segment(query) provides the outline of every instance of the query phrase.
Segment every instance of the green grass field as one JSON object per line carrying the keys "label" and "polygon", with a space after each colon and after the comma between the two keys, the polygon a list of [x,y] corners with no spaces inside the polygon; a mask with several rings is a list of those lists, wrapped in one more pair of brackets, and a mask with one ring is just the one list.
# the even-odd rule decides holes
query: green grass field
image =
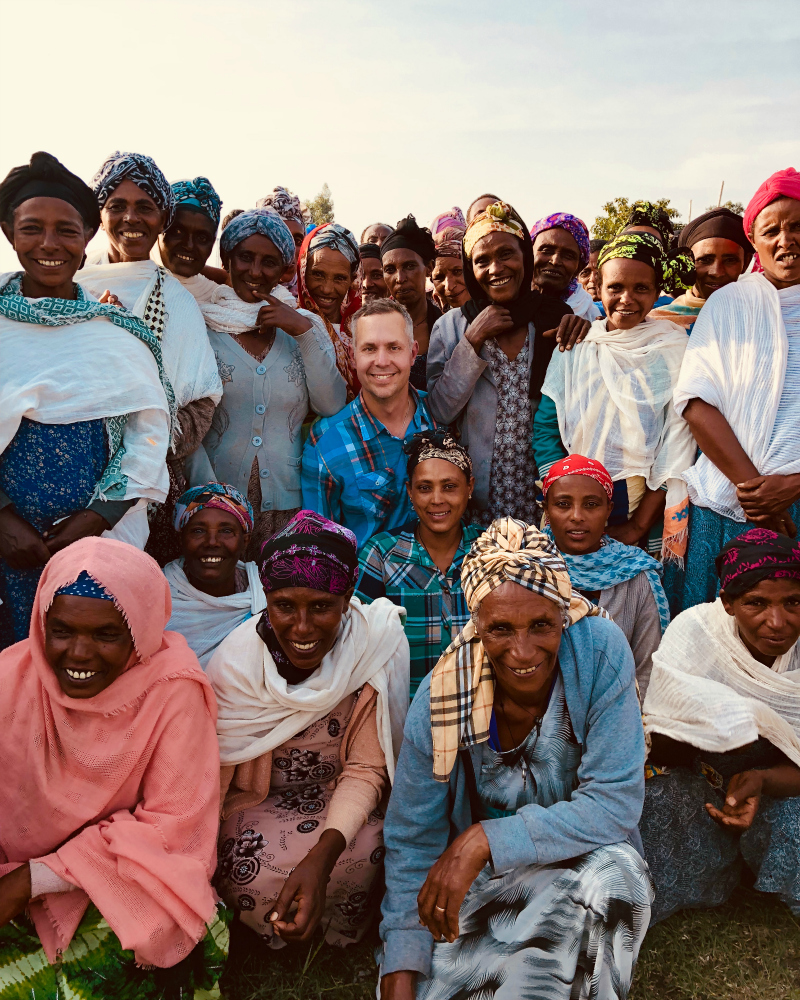
{"label": "green grass field", "polygon": [[[711,911],[687,911],[674,916],[649,932],[641,952],[630,1000],[800,1000],[800,923],[780,902],[742,887],[727,905]],[[264,949],[253,935],[238,929],[234,932],[228,978],[224,992],[226,1000],[367,1000],[375,996],[376,971],[373,957],[374,939],[342,951],[324,946],[318,938],[309,946],[274,952]]]}

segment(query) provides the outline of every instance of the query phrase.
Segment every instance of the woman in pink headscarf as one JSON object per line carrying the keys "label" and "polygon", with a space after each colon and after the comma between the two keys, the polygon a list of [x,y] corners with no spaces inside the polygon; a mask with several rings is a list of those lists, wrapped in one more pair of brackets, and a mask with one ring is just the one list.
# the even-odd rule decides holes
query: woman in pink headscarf
{"label": "woman in pink headscarf", "polygon": [[215,697],[184,637],[164,630],[171,613],[170,589],[156,562],[138,549],[114,540],[91,537],[74,543],[51,558],[41,576],[34,604],[29,638],[0,653],[0,934],[0,967],[3,978],[11,967],[21,995],[80,996],[85,1000],[136,995],[168,1000],[215,987],[227,950],[227,931],[217,914],[210,878],[214,871],[219,795]]}
{"label": "woman in pink headscarf", "polygon": [[673,613],[715,599],[717,588],[713,557],[728,541],[756,525],[794,537],[800,514],[800,174],[790,167],[775,173],[760,186],[744,213],[744,231],[758,254],[762,271],[745,275],[716,292],[700,314],[686,351],[674,397],[676,409],[687,420],[702,453],[684,475],[690,497],[688,569],[681,593],[673,595]]}

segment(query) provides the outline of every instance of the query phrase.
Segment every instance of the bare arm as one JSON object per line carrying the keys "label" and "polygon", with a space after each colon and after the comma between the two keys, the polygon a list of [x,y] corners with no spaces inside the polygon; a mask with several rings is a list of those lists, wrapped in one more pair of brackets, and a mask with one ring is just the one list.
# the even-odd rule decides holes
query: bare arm
{"label": "bare arm", "polygon": [[742,483],[759,476],[759,472],[742,447],[728,422],[718,409],[699,398],[690,401],[685,408],[683,414],[699,447],[712,463],[734,484]]}

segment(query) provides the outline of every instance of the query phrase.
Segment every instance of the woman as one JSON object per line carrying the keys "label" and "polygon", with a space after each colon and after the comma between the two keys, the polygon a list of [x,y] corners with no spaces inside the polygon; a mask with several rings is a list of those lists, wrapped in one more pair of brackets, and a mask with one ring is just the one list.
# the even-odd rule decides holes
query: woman
{"label": "woman", "polygon": [[372,299],[386,298],[389,294],[384,278],[379,246],[375,243],[362,243],[359,247],[360,269],[360,286],[362,302],[365,303]]}
{"label": "woman", "polygon": [[566,563],[573,587],[606,610],[623,631],[633,653],[639,697],[644,700],[652,667],[652,657],[670,620],[667,600],[661,581],[662,568],[659,562],[636,546],[624,545],[604,533],[613,508],[613,483],[610,475],[601,463],[581,455],[571,455],[552,466],[543,483],[542,491],[548,525],[546,533],[553,538]]}
{"label": "woman", "polygon": [[466,223],[459,208],[455,208],[433,220],[431,229],[436,249],[436,255],[431,276],[431,280],[434,287],[433,299],[442,312],[459,308],[469,301],[470,295],[464,280],[464,270],[462,258],[463,239],[466,231]]}
{"label": "woman", "polygon": [[726,901],[739,882],[744,863],[756,875],[755,889],[776,895],[800,917],[800,686],[800,544],[768,530],[756,527],[726,544],[716,562],[722,584],[718,600],[683,611],[670,625],[656,654],[650,687],[644,705],[645,727],[652,744],[641,831],[645,853],[656,887],[653,923],[680,909],[713,907]]}
{"label": "woman", "polygon": [[[667,253],[673,245],[674,229],[670,216],[665,208],[658,204],[647,201],[636,201],[632,207],[627,224],[618,231],[617,235],[630,234],[648,234],[659,240]],[[660,310],[670,305],[674,299],[686,289],[679,285],[671,288],[662,288],[653,308]],[[691,253],[686,251],[685,255],[689,262],[693,260]]]}
{"label": "woman", "polygon": [[362,547],[359,557],[361,573],[355,595],[365,604],[385,596],[406,610],[405,631],[409,642],[411,662],[411,698],[415,694],[422,680],[433,668],[441,655],[466,624],[469,617],[461,586],[461,566],[471,544],[482,530],[478,525],[466,525],[463,519],[475,484],[469,454],[445,431],[424,431],[414,435],[403,448],[408,456],[406,489],[418,521],[418,525],[376,534]]}
{"label": "woman", "polygon": [[583,220],[568,213],[554,213],[538,221],[531,231],[534,253],[533,288],[545,295],[557,296],[568,304],[576,315],[591,322],[600,317],[600,312],[589,294],[582,285],[578,277],[589,264],[591,254],[589,232]]}
{"label": "woman", "polygon": [[566,454],[579,453],[596,459],[608,470],[614,483],[614,506],[608,534],[624,544],[641,546],[660,558],[681,560],[686,551],[686,488],[680,476],[693,460],[696,448],[689,428],[673,410],[672,397],[688,338],[683,329],[668,321],[647,319],[660,287],[690,287],[693,276],[688,260],[679,254],[669,256],[656,236],[636,233],[617,236],[600,253],[601,296],[608,318],[594,321],[586,340],[569,354],[554,354],[542,389],[543,397],[534,422],[533,446],[537,464],[543,473]]}
{"label": "woman", "polygon": [[[576,333],[589,328],[583,320],[577,320],[579,328],[560,323],[573,313],[560,299],[532,291],[533,248],[526,226],[513,207],[498,201],[474,217],[464,237],[463,252],[465,284],[472,298],[459,309],[451,309],[434,325],[428,357],[427,371],[430,409],[438,423],[457,426],[472,461],[476,483],[469,521],[485,526],[498,516],[516,516],[530,524],[536,517],[536,468],[529,445],[532,421],[550,356],[555,345],[570,346]],[[554,327],[560,327],[553,340]]]}
{"label": "woman", "polygon": [[300,248],[298,259],[298,306],[317,315],[322,319],[335,352],[337,369],[347,385],[347,402],[357,395],[359,387],[352,360],[352,335],[350,325],[351,318],[361,305],[357,276],[360,259],[359,248],[352,233],[335,222],[313,228],[306,236]]}
{"label": "woman", "polygon": [[393,227],[387,224],[379,223],[369,224],[363,231],[360,240],[360,244],[370,243],[380,247],[382,243],[393,231]]}
{"label": "woman", "polygon": [[227,929],[216,913],[211,885],[219,799],[214,695],[183,637],[164,630],[170,613],[170,591],[155,561],[130,545],[109,539],[83,538],[53,557],[40,577],[29,638],[0,654],[0,769],[0,966],[7,996],[78,997],[90,1000],[132,996],[168,1000],[211,995],[227,954]]}
{"label": "woman", "polygon": [[462,567],[462,583],[472,618],[421,686],[410,711],[385,827],[387,893],[383,903],[381,1000],[430,1000],[466,996],[571,998],[590,995],[600,1000],[626,998],[649,918],[652,890],[646,866],[634,847],[643,794],[644,744],[630,651],[619,629],[572,589],[567,569],[552,542],[536,529],[509,518],[496,521],[474,544]]}
{"label": "woman", "polygon": [[604,310],[600,296],[600,282],[598,264],[599,254],[608,241],[604,239],[590,239],[589,244],[589,258],[587,263],[578,274],[578,282],[592,299],[600,318],[604,317]]}
{"label": "woman", "polygon": [[746,275],[713,293],[697,319],[675,391],[675,407],[689,425],[702,453],[694,463],[688,463],[684,472],[690,498],[688,572],[680,599],[681,609],[714,599],[717,587],[712,561],[722,545],[748,529],[748,522],[793,536],[800,517],[800,451],[796,435],[800,416],[800,174],[790,168],[772,175],[758,190],[745,211],[744,228],[757,253],[763,270]]}
{"label": "woman", "polygon": [[175,207],[174,218],[169,227],[159,235],[157,249],[161,262],[198,302],[208,300],[216,284],[203,274],[215,243],[220,220],[222,201],[207,178],[200,176],[193,179],[171,184]]}
{"label": "woman", "polygon": [[[306,230],[301,203],[298,197],[281,186],[276,186],[270,194],[256,201],[256,208],[270,208],[281,217],[292,235],[296,248],[295,265],[304,239]],[[297,270],[296,265],[294,271],[289,279],[284,279],[282,287],[287,289],[295,298],[297,294]]]}
{"label": "woman", "polygon": [[200,305],[225,386],[225,398],[203,443],[215,480],[228,483],[247,496],[257,514],[246,558],[256,560],[265,539],[284,526],[300,507],[301,427],[309,411],[331,417],[346,404],[346,391],[328,336],[318,317],[304,309],[294,309],[275,298],[274,289],[294,266],[295,243],[284,222],[272,209],[261,208],[238,214],[223,230],[220,242],[223,263],[229,275],[230,286],[219,286],[211,302]]}
{"label": "woman", "polygon": [[240,913],[242,921],[278,948],[288,941],[307,940],[322,920],[328,942],[342,946],[360,940],[370,924],[383,854],[383,801],[391,781],[408,703],[408,651],[397,607],[382,599],[367,607],[352,599],[358,566],[355,537],[346,529],[306,509],[264,545],[259,566],[268,606],[261,617],[244,622],[223,642],[207,668],[218,700],[223,803],[216,885],[222,898]]}
{"label": "woman", "polygon": [[245,496],[230,485],[213,482],[188,490],[177,500],[175,515],[175,530],[180,534],[182,557],[163,568],[172,594],[172,614],[167,628],[182,634],[204,669],[222,640],[245,620],[263,611],[266,602],[255,563],[243,561],[254,523],[252,506]]}
{"label": "woman", "polygon": [[141,318],[161,343],[165,372],[173,388],[179,416],[167,458],[170,480],[167,500],[152,518],[147,550],[163,565],[180,554],[172,526],[174,502],[188,485],[184,463],[196,450],[210,425],[215,407],[222,396],[222,385],[201,316],[194,298],[168,270],[149,259],[159,235],[171,226],[176,206],[172,189],[153,160],[141,154],[116,152],[106,160],[91,183],[100,205],[102,226],[109,241],[109,249],[91,254],[77,277],[83,289],[98,297],[108,288],[125,308]]}
{"label": "woman", "polygon": [[0,222],[24,270],[0,277],[0,602],[0,649],[27,638],[37,582],[50,556],[78,539],[108,532],[143,549],[148,536],[147,501],[164,501],[168,485],[164,462],[170,435],[172,389],[161,367],[161,346],[144,322],[124,310],[92,300],[73,279],[89,242],[100,223],[97,201],[90,188],[48,153],[34,153],[29,165],[14,168],[0,185]]}

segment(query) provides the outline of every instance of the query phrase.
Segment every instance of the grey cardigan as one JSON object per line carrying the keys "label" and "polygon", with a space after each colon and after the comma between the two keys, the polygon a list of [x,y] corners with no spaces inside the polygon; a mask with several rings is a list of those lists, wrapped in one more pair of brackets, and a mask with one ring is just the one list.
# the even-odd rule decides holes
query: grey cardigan
{"label": "grey cardigan", "polygon": [[[475,479],[474,504],[481,511],[489,507],[489,487],[494,441],[498,394],[495,380],[483,349],[479,355],[464,337],[468,323],[460,309],[451,309],[436,321],[432,330],[427,358],[428,405],[438,423],[456,424],[461,434],[461,442],[467,449],[472,460]],[[535,328],[533,323],[529,323],[528,371],[532,362]],[[532,400],[532,409],[535,414],[538,401]]]}
{"label": "grey cardigan", "polygon": [[346,386],[337,368],[332,348],[324,343],[315,324],[312,329],[296,338],[278,328],[270,352],[260,363],[241,347],[234,336],[209,330],[208,335],[216,357],[223,385],[223,398],[215,413],[213,423],[204,441],[204,446],[217,480],[234,486],[246,496],[253,459],[258,459],[263,511],[292,509],[301,506],[300,470],[302,449],[301,427],[309,409],[323,416],[335,415],[346,404]]}

